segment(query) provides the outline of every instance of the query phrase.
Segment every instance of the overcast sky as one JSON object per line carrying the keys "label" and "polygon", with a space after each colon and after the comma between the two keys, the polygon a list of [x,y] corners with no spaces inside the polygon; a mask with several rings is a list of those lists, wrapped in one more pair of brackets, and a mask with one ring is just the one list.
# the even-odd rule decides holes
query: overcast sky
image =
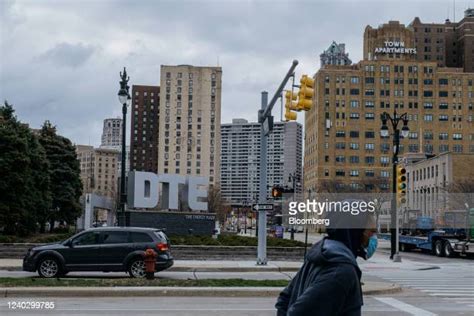
{"label": "overcast sky", "polygon": [[[26,1],[0,0],[0,97],[13,104],[20,120],[36,128],[47,118],[58,127],[59,132],[78,144],[99,145],[103,118],[121,116],[121,106],[117,100],[119,72],[126,65],[132,84],[159,85],[159,68],[161,64],[189,64],[201,66],[221,66],[223,70],[222,123],[231,122],[232,118],[242,117],[255,122],[260,100],[260,91],[267,90],[271,97],[294,59],[301,61],[296,72],[298,77],[303,73],[314,74],[319,66],[319,54],[331,44],[332,40],[345,43],[353,63],[362,58],[363,31],[366,25],[376,26],[390,20],[398,20],[408,25],[417,15],[424,22],[442,22],[449,16],[453,20],[453,0],[363,1],[350,0],[316,1],[224,1],[156,1],[66,0],[58,1],[36,0]],[[456,0],[456,20],[462,19],[464,8],[474,5],[474,0]],[[303,121],[303,114],[299,114],[299,122]],[[280,118],[279,107],[276,116]]]}

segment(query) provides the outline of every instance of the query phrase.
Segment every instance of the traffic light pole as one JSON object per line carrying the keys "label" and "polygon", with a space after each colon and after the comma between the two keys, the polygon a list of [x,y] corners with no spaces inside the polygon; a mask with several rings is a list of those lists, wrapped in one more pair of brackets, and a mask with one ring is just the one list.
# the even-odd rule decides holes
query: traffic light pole
{"label": "traffic light pole", "polygon": [[390,258],[395,262],[401,262],[401,258],[399,254],[399,223],[397,207],[397,201],[396,197],[397,193],[397,172],[398,158],[400,138],[400,131],[395,127],[394,133],[393,144],[392,170],[392,185],[391,220],[391,254]]}
{"label": "traffic light pole", "polygon": [[[267,200],[267,137],[264,132],[263,123],[261,123],[261,128],[260,159],[259,200],[259,204],[265,204]],[[266,237],[266,225],[267,221],[266,210],[262,210],[258,209],[258,252],[257,265],[267,265],[266,246],[267,242]],[[261,110],[262,112],[266,109],[268,100],[268,92],[264,91],[261,94]]]}
{"label": "traffic light pole", "polygon": [[[261,108],[258,112],[258,121],[261,125],[260,150],[260,161],[259,165],[260,169],[259,194],[258,204],[265,204],[267,200],[267,138],[273,128],[271,112],[273,107],[278,99],[282,94],[284,88],[290,77],[294,76],[294,71],[299,61],[294,60],[288,72],[278,88],[270,102],[268,104],[268,92],[263,91],[261,95]],[[267,265],[266,244],[267,241],[266,226],[267,219],[266,214],[266,210],[262,210],[258,209],[258,237],[257,260],[257,265]]]}
{"label": "traffic light pole", "polygon": [[399,223],[397,207],[397,171],[398,157],[400,142],[400,130],[398,127],[399,123],[403,121],[404,127],[403,125],[402,132],[408,133],[408,122],[407,113],[400,115],[398,115],[395,108],[392,118],[389,113],[385,112],[382,115],[382,130],[387,137],[389,135],[387,123],[390,122],[394,133],[393,136],[393,146],[392,169],[392,188],[391,211],[391,225],[390,229],[391,235],[391,249],[390,258],[395,262],[401,262],[401,258],[399,254]]}

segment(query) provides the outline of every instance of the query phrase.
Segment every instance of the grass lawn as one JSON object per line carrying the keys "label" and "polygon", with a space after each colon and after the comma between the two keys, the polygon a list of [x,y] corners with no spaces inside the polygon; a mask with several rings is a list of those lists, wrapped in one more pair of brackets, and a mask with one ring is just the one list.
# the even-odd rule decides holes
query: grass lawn
{"label": "grass lawn", "polygon": [[105,287],[124,286],[153,286],[186,287],[284,287],[288,285],[289,281],[284,279],[280,280],[255,280],[233,279],[214,279],[192,280],[182,280],[156,279],[152,280],[127,278],[119,279],[107,279],[65,278],[49,279],[39,278],[0,278],[0,287],[38,287],[49,286],[53,287],[57,286],[80,287],[94,287],[101,286]]}

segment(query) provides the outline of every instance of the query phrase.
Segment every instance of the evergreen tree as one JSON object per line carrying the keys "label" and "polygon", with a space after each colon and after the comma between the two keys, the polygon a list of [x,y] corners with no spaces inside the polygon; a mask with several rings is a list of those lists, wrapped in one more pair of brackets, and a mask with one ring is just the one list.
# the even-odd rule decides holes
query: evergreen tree
{"label": "evergreen tree", "polygon": [[7,234],[26,235],[37,230],[37,224],[43,222],[51,206],[51,198],[49,190],[49,181],[48,164],[45,153],[37,138],[27,126],[18,121],[14,114],[13,107],[5,101],[5,105],[0,107],[0,172],[1,176],[0,183],[0,228]]}
{"label": "evergreen tree", "polygon": [[[80,168],[75,149],[70,140],[57,134],[56,129],[49,121],[45,121],[40,133],[40,142],[45,150],[47,159],[49,163],[50,188],[52,197],[52,211],[49,220],[52,225],[54,221],[65,222],[72,225],[81,214],[81,206],[79,200],[82,193],[82,183],[80,177]],[[52,231],[53,225],[50,226]]]}

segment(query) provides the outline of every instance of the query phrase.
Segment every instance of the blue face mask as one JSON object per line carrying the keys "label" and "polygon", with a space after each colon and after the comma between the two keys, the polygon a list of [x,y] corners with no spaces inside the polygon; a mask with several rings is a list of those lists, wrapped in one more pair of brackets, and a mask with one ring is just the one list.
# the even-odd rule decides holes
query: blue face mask
{"label": "blue face mask", "polygon": [[366,258],[368,259],[373,256],[377,248],[378,244],[377,236],[376,235],[372,235],[369,239],[369,242],[367,248],[365,249],[366,253]]}

